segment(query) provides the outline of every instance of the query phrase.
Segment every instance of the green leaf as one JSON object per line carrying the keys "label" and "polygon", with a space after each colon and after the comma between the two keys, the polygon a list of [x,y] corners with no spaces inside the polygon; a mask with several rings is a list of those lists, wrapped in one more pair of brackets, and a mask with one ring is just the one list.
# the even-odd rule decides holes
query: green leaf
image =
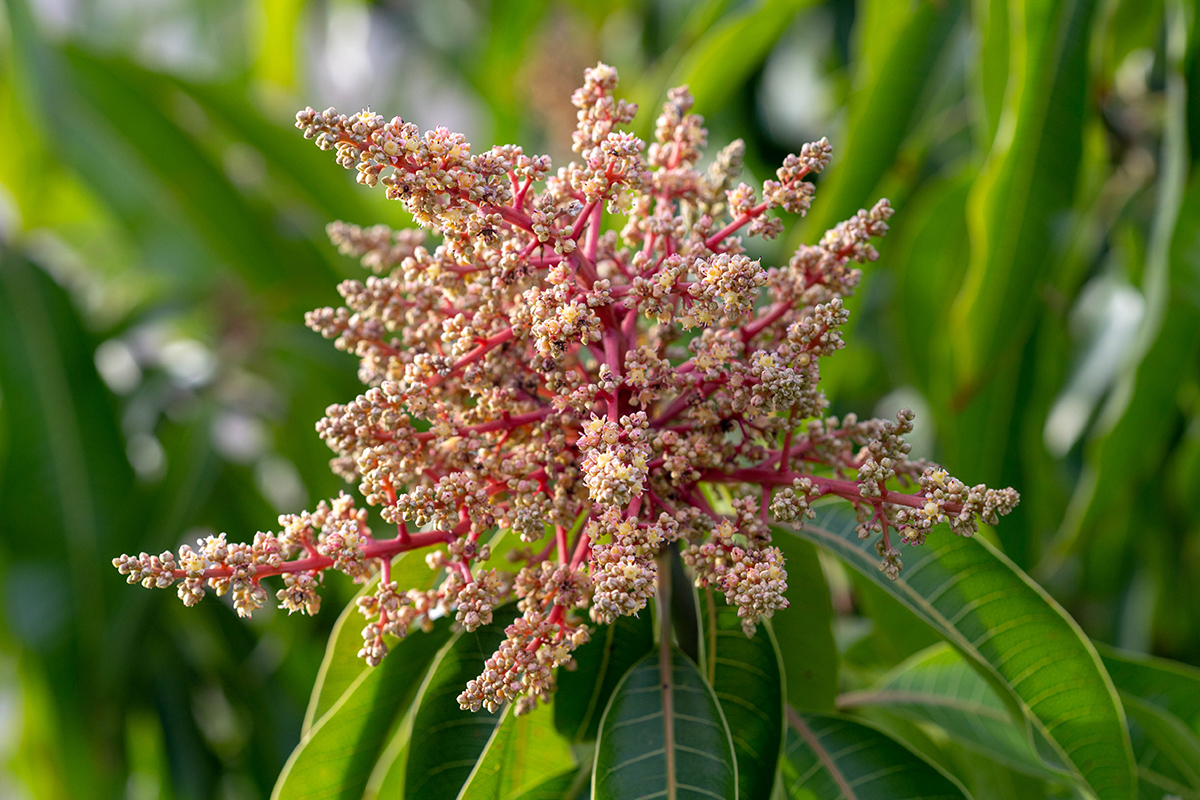
{"label": "green leaf", "polygon": [[1122,691],[1121,698],[1128,716],[1139,776],[1143,784],[1150,784],[1142,794],[1152,787],[1188,800],[1200,800],[1200,738],[1178,718],[1155,705]]}
{"label": "green leaf", "polygon": [[896,581],[889,580],[880,571],[873,541],[858,539],[854,515],[838,505],[830,505],[796,534],[827,548],[898,599],[967,656],[1024,715],[1034,731],[1049,742],[1055,758],[1067,765],[1102,800],[1130,800],[1137,784],[1123,713],[1113,686],[1097,654],[1077,625],[1044,590],[980,537],[961,538],[939,529],[923,546],[906,549],[904,570]]}
{"label": "green leaf", "polygon": [[786,597],[790,607],[776,612],[770,623],[781,652],[785,672],[788,704],[803,710],[832,710],[837,690],[839,660],[832,629],[832,604],[830,592],[815,547],[785,532],[775,537],[773,543],[783,551],[788,575]]}
{"label": "green leaf", "polygon": [[739,798],[756,798],[769,796],[776,772],[784,734],[784,703],[780,654],[769,625],[760,625],[752,638],[745,635],[736,608],[725,603],[724,598],[716,598],[710,588],[700,592],[699,598],[705,675],[719,702],[731,734],[738,770]]}
{"label": "green leaf", "polygon": [[864,707],[881,706],[910,720],[939,726],[955,741],[1007,767],[1041,777],[1058,777],[1060,773],[1048,767],[1037,754],[1026,733],[1023,722],[1018,728],[1005,704],[985,679],[974,670],[957,651],[942,642],[912,657],[870,689],[844,694],[838,698],[838,709],[859,709]]}
{"label": "green leaf", "polygon": [[893,800],[900,797],[909,800],[962,800],[969,797],[965,789],[952,778],[898,742],[872,727],[843,717],[789,712],[789,727],[783,780],[787,796],[793,800]]}
{"label": "green leaf", "polygon": [[[363,642],[361,634],[365,621],[357,607],[357,599],[373,591],[379,580],[379,573],[360,590],[341,612],[331,632],[324,657],[316,678],[302,728],[304,736],[347,691],[373,669],[357,656]],[[392,561],[392,579],[402,588],[431,589],[439,576],[438,571],[430,570],[424,560],[424,552],[409,552],[398,557]]]}
{"label": "green leaf", "polygon": [[625,675],[612,697],[604,715],[596,747],[592,789],[592,800],[629,800],[633,798],[661,796],[687,800],[706,798],[737,798],[737,768],[730,734],[714,692],[694,664],[683,653],[673,650],[669,669],[663,669],[658,652],[646,656]]}
{"label": "green leaf", "polygon": [[969,253],[964,210],[974,170],[963,171],[930,181],[912,198],[896,221],[890,234],[886,261],[889,269],[896,275],[898,300],[894,303],[896,323],[893,335],[897,337],[896,356],[908,365],[909,380],[927,397],[934,397],[935,381],[950,356],[941,337],[929,337],[930,320],[944,320],[960,284]]}
{"label": "green leaf", "polygon": [[684,54],[672,72],[666,86],[647,87],[636,94],[640,101],[653,106],[643,110],[642,126],[648,125],[656,117],[657,103],[665,98],[665,89],[687,84],[696,99],[695,113],[707,114],[719,109],[739,90],[762,63],[774,45],[787,29],[795,15],[808,6],[813,4],[813,0],[765,0],[755,6],[726,15]]}
{"label": "green leaf", "polygon": [[311,729],[304,736],[284,768],[272,796],[273,800],[318,800],[322,798],[360,798],[376,763],[389,744],[389,733],[412,702],[428,668],[451,635],[450,619],[441,619],[430,633],[416,631],[394,646],[379,667],[366,667]]}
{"label": "green leaf", "polygon": [[[1029,331],[1029,321],[1038,301],[1037,285],[1052,271],[1047,269],[1048,255],[1053,251],[1053,222],[1071,205],[1082,148],[1082,126],[1087,110],[1087,35],[1094,9],[1094,0],[1032,0],[1012,6],[1008,25],[1009,71],[1001,121],[985,167],[973,186],[967,212],[971,234],[971,256],[963,288],[953,307],[952,329],[957,395],[969,397],[988,376],[1001,354],[1018,354]],[[1005,4],[997,4],[996,13],[1006,14]]]}
{"label": "green leaf", "polygon": [[580,775],[578,769],[574,769],[549,778],[520,795],[514,800],[569,800],[577,796],[580,790],[585,789],[584,779]]}
{"label": "green leaf", "polygon": [[1174,661],[1123,651],[1097,642],[1096,647],[1111,678],[1120,691],[1157,705],[1185,722],[1196,732],[1200,734],[1200,669]]}
{"label": "green leaf", "polygon": [[472,633],[460,632],[427,677],[414,718],[405,773],[405,797],[433,800],[456,797],[484,751],[500,718],[500,713],[472,712],[460,709],[457,699],[469,681],[479,676],[485,662],[498,648],[505,637],[504,630],[516,616],[515,605],[495,611],[493,623]]}
{"label": "green leaf", "polygon": [[847,105],[846,129],[834,152],[842,155],[830,169],[821,184],[820,201],[816,203],[803,230],[821,233],[875,200],[870,196],[898,155],[902,142],[918,116],[921,97],[962,7],[959,2],[905,4],[886,0],[871,0],[861,4],[856,25],[858,64]]}
{"label": "green leaf", "polygon": [[621,616],[611,624],[597,627],[590,641],[575,651],[576,670],[559,669],[557,677],[557,688],[553,705],[555,728],[572,742],[595,741],[604,709],[617,685],[628,670],[654,648],[653,624],[649,612],[638,617]]}
{"label": "green leaf", "polygon": [[459,796],[460,800],[508,800],[538,788],[544,781],[555,779],[565,768],[572,767],[574,760],[569,744],[554,728],[553,712],[549,706],[540,706],[526,715],[517,716],[511,703],[506,709],[488,744]]}

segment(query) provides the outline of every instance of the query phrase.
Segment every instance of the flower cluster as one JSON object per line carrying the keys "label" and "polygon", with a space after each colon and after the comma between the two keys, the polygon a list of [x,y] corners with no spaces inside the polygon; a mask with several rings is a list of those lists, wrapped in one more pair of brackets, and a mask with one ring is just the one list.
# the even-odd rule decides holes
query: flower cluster
{"label": "flower cluster", "polygon": [[[838,225],[781,266],[767,268],[744,252],[743,236],[775,237],[784,224],[769,209],[804,215],[832,151],[825,139],[805,146],[757,191],[738,179],[744,146],[726,146],[704,172],[697,168],[707,135],[686,88],[671,90],[650,146],[624,130],[637,108],[614,97],[616,70],[599,64],[572,98],[580,120],[572,143],[579,158],[553,171],[550,160],[506,145],[476,154],[462,136],[440,129],[424,133],[399,118],[303,110],[296,125],[369,186],[380,184],[441,242],[427,242],[423,232],[333,223],[329,235],[342,252],[358,257],[374,275],[338,286],[345,305],[309,313],[308,325],[357,358],[365,392],[349,403],[330,406],[316,430],[335,454],[331,468],[353,484],[389,530],[382,534],[346,494],[308,513],[280,518],[281,533],[259,533],[251,544],[230,544],[222,534],[174,554],[123,556],[113,562],[132,583],[177,588],[186,605],[227,590],[244,616],[267,601],[263,578],[283,576],[276,598],[288,611],[316,612],[322,571],[333,568],[364,582],[377,570],[380,580],[357,603],[367,620],[361,657],[377,665],[391,640],[448,615],[469,631],[492,622],[497,607],[513,599],[521,615],[507,628],[505,641],[459,698],[464,709],[491,708],[516,700],[524,710],[553,691],[555,668],[568,665],[594,625],[642,611],[657,589],[659,554],[676,541],[699,586],[712,586],[737,607],[747,633],[787,604],[785,559],[773,544],[769,521],[802,524],[820,497],[839,497],[858,509],[860,536],[876,538],[882,569],[894,578],[901,568],[896,539],[918,545],[939,521],[961,536],[1013,509],[1017,493],[967,486],[933,465],[909,458],[910,411],[891,421],[831,417],[819,385],[821,360],[843,347],[844,299],[854,292],[892,213],[885,199]],[[393,557],[428,548],[427,563],[441,578],[423,590],[401,587],[390,577]],[[620,229],[604,229],[606,213],[625,217]],[[496,557],[506,553],[512,570],[497,568]]]}

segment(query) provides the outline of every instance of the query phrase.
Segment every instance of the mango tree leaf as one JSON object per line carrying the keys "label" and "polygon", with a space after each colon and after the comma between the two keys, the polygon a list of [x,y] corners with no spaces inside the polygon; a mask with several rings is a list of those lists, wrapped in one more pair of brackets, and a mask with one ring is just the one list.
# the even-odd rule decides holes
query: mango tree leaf
{"label": "mango tree leaf", "polygon": [[663,669],[659,652],[648,654],[627,673],[615,691],[604,714],[596,747],[592,789],[592,800],[622,800],[650,796],[675,797],[679,800],[699,800],[703,798],[737,798],[737,767],[729,731],[714,692],[694,664],[682,652],[672,650],[669,668]]}
{"label": "mango tree leaf", "polygon": [[[1087,35],[1096,3],[1092,0],[1031,0],[1013,7],[1007,34],[1009,42],[1009,71],[1000,131],[994,141],[986,165],[972,189],[968,212],[971,235],[971,256],[963,288],[954,305],[952,319],[957,395],[971,395],[1003,352],[1018,353],[1028,332],[1028,323],[1039,296],[1029,288],[1042,279],[1052,243],[1052,226],[1057,216],[1070,207],[1082,148],[1082,125],[1087,111]],[[1003,4],[996,4],[996,14],[1009,13]]]}
{"label": "mango tree leaf", "polygon": [[780,650],[786,675],[787,703],[803,710],[832,710],[837,688],[839,659],[832,629],[832,602],[829,588],[820,564],[816,549],[810,544],[786,533],[775,537],[773,543],[783,551],[788,575],[786,597],[789,607],[775,613],[770,623]]}
{"label": "mango tree leaf", "polygon": [[[345,692],[373,668],[357,655],[363,644],[361,631],[366,622],[357,608],[357,599],[373,591],[379,580],[379,573],[355,595],[340,614],[331,632],[324,657],[315,681],[302,729],[303,736],[340,700]],[[402,587],[426,590],[432,588],[439,574],[427,567],[423,552],[409,552],[401,555],[392,561],[392,580]]]}
{"label": "mango tree leaf", "polygon": [[705,675],[719,702],[731,734],[738,770],[739,798],[769,797],[776,773],[784,732],[784,703],[780,654],[769,625],[760,625],[753,637],[746,637],[736,607],[728,605],[709,588],[700,592],[699,599]]}
{"label": "mango tree leaf", "polygon": [[414,717],[405,770],[405,797],[433,800],[456,797],[487,745],[500,717],[500,712],[490,713],[485,710],[474,712],[461,710],[457,699],[468,681],[478,677],[486,660],[497,650],[505,636],[504,630],[517,614],[513,605],[495,611],[493,623],[471,633],[461,632],[428,675]]}
{"label": "mango tree leaf", "polygon": [[1049,757],[1060,760],[1102,800],[1131,800],[1137,781],[1124,716],[1111,681],[1097,654],[1077,625],[1044,590],[980,537],[962,538],[938,530],[925,545],[906,550],[902,575],[893,582],[880,572],[873,541],[858,539],[853,514],[838,505],[827,506],[796,534],[827,548],[897,598],[968,657],[1025,717],[1033,730],[1051,746]]}
{"label": "mango tree leaf", "polygon": [[789,728],[783,779],[786,795],[794,800],[892,800],[897,797],[912,800],[963,800],[970,797],[958,782],[898,742],[872,727],[843,717],[811,714],[800,714],[789,710]]}
{"label": "mango tree leaf", "polygon": [[450,636],[450,620],[442,618],[430,633],[416,631],[394,646],[378,667],[366,667],[343,692],[340,698],[304,736],[284,768],[272,795],[273,800],[317,800],[321,798],[361,798],[374,766],[389,743],[389,732],[412,702],[426,671]]}
{"label": "mango tree leaf", "polygon": [[377,761],[368,779],[363,794],[363,800],[389,799],[403,797],[403,793],[408,750],[411,734],[413,713],[411,707]]}
{"label": "mango tree leaf", "polygon": [[1200,669],[1171,660],[1126,652],[1097,642],[1096,647],[1111,678],[1119,690],[1156,705],[1184,721],[1194,731],[1200,734]]}
{"label": "mango tree leaf", "polygon": [[526,715],[516,716],[514,706],[509,705],[503,713],[502,718],[459,796],[459,800],[508,800],[536,788],[573,765],[574,759],[568,742],[555,729],[552,709],[547,706],[540,706]]}
{"label": "mango tree leaf", "polygon": [[838,699],[838,709],[857,709],[873,706],[881,706],[910,720],[939,726],[955,741],[1008,767],[1041,777],[1060,777],[1060,772],[1052,769],[1040,759],[1026,734],[1023,722],[1018,728],[1005,704],[984,678],[975,671],[959,653],[944,643],[939,643],[912,657],[871,688],[841,695]]}
{"label": "mango tree leaf", "polygon": [[1167,793],[1189,800],[1200,800],[1200,739],[1183,721],[1153,704],[1122,691],[1121,698],[1129,718],[1130,731],[1142,786],[1141,796],[1158,791],[1154,796]]}
{"label": "mango tree leaf", "polygon": [[1157,336],[1103,410],[1101,424],[1108,420],[1110,429],[1101,433],[1090,446],[1090,468],[1081,480],[1072,501],[1072,511],[1064,522],[1058,547],[1064,550],[1076,543],[1082,533],[1106,525],[1108,520],[1125,520],[1127,515],[1112,513],[1121,500],[1126,507],[1135,500],[1142,483],[1162,465],[1176,421],[1175,408],[1181,385],[1195,371],[1181,368],[1184,364],[1194,364],[1200,349],[1200,181],[1195,181],[1188,190],[1178,214],[1169,256],[1169,297],[1159,315]]}
{"label": "mango tree leaf", "polygon": [[861,3],[856,28],[857,69],[847,103],[846,129],[834,152],[846,155],[832,166],[822,182],[820,202],[815,204],[802,230],[821,232],[873,202],[871,194],[893,162],[921,107],[919,101],[961,9],[960,2],[907,4],[881,0]]}
{"label": "mango tree leaf", "polygon": [[[636,95],[639,100],[655,108],[666,88],[687,84],[696,98],[695,112],[703,114],[721,108],[743,85],[764,60],[773,46],[784,33],[797,13],[812,4],[812,0],[766,0],[756,6],[728,14],[685,52],[671,74],[667,86],[649,87]],[[656,115],[644,110],[641,125],[648,129]]]}
{"label": "mango tree leaf", "polygon": [[576,670],[559,669],[554,704],[554,720],[557,730],[573,742],[595,741],[604,709],[615,688],[627,671],[654,648],[654,638],[651,614],[645,613],[639,617],[621,616],[611,624],[597,627],[588,643],[578,648],[575,654]]}
{"label": "mango tree leaf", "polygon": [[561,773],[546,780],[518,796],[514,800],[570,800],[579,795],[580,791],[587,788],[579,774],[579,770],[575,769]]}

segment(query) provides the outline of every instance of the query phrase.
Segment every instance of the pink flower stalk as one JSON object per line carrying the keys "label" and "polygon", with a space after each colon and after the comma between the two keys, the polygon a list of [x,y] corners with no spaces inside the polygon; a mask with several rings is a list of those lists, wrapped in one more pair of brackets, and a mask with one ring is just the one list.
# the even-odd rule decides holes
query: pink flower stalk
{"label": "pink flower stalk", "polygon": [[[582,611],[597,625],[643,610],[657,588],[656,555],[676,541],[699,586],[713,586],[737,607],[747,633],[786,604],[785,559],[772,542],[769,520],[801,524],[817,498],[835,496],[856,506],[861,538],[876,536],[881,569],[894,578],[902,567],[895,537],[919,545],[937,522],[964,536],[1015,507],[1017,492],[967,486],[933,465],[908,458],[911,411],[890,421],[827,417],[828,402],[819,388],[820,360],[842,347],[843,299],[853,293],[892,212],[886,200],[840,224],[779,267],[766,268],[744,254],[741,235],[775,237],[783,226],[768,210],[805,214],[831,147],[823,139],[788,157],[761,194],[737,179],[744,148],[739,140],[723,149],[705,172],[696,168],[707,136],[685,87],[670,91],[650,146],[619,127],[632,119],[637,107],[613,97],[617,71],[601,63],[572,98],[580,119],[573,146],[580,158],[552,173],[550,159],[504,145],[476,155],[462,136],[440,128],[422,134],[410,123],[365,111],[353,116],[305,109],[296,125],[369,186],[380,184],[443,242],[429,250],[422,231],[332,224],[328,231],[343,253],[359,257],[375,276],[338,286],[346,306],[311,312],[307,324],[360,359],[359,377],[370,389],[349,404],[331,406],[316,428],[336,455],[331,464],[395,530],[381,537],[345,493],[310,513],[281,516],[279,533],[259,533],[250,545],[210,536],[193,549],[113,560],[131,583],[177,589],[187,606],[210,589],[232,592],[236,609],[246,617],[268,599],[262,578],[283,576],[276,598],[287,610],[316,613],[320,575],[331,567],[364,582],[374,568],[383,573],[375,591],[358,601],[368,621],[361,656],[374,666],[386,655],[388,640],[451,612],[467,631],[491,622],[495,607],[514,596],[521,612],[502,645],[459,698],[464,709],[493,708],[516,699],[523,711],[553,691],[553,674],[590,635]],[[405,590],[390,579],[391,558],[423,547],[444,580],[432,591]],[[511,550],[515,574],[485,567],[493,545],[515,538],[528,546]],[[719,484],[734,498],[726,509],[712,501]],[[620,232],[603,229],[606,213],[626,220]]]}

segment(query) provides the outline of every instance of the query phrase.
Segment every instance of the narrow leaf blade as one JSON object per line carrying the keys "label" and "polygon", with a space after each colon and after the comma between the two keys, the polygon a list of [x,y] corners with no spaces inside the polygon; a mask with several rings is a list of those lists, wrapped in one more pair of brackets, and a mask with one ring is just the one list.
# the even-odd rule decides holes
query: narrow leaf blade
{"label": "narrow leaf blade", "polygon": [[895,798],[910,800],[962,800],[969,797],[965,789],[953,779],[896,741],[872,727],[844,717],[789,713],[790,727],[786,751],[787,759],[784,770],[784,787],[788,797],[797,800],[880,800]]}
{"label": "narrow leaf blade", "polygon": [[962,538],[939,532],[923,546],[907,549],[902,576],[893,582],[879,572],[873,542],[858,539],[853,515],[838,506],[830,506],[797,534],[827,548],[902,602],[974,662],[1025,716],[1032,728],[1052,746],[1055,756],[1070,768],[1102,800],[1129,800],[1136,792],[1136,778],[1124,714],[1112,684],[1093,647],[1076,624],[1046,592],[980,537]]}

